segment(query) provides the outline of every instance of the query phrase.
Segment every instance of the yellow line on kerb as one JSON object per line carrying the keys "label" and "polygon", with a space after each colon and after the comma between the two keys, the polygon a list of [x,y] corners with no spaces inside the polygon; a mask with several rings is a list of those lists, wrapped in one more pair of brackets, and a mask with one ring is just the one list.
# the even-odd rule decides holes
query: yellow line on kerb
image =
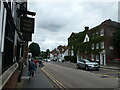
{"label": "yellow line on kerb", "polygon": [[41,69],[52,81],[58,85],[58,87],[64,90],[65,89],[67,89],[64,85],[57,80],[51,75],[49,74],[51,73],[49,73],[45,70],[42,68]]}

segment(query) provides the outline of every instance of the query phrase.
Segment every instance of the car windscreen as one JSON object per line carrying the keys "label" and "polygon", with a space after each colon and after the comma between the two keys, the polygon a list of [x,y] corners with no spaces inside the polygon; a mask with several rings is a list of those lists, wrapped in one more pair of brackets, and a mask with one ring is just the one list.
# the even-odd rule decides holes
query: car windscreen
{"label": "car windscreen", "polygon": [[91,62],[89,60],[85,59],[83,60],[86,62]]}

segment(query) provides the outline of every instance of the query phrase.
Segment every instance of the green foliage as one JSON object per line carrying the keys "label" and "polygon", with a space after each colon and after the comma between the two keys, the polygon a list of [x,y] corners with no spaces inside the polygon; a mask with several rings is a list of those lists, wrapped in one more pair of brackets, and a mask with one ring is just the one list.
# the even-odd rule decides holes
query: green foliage
{"label": "green foliage", "polygon": [[77,61],[77,57],[75,56],[66,56],[64,57],[66,61],[70,61],[74,63],[78,62]]}
{"label": "green foliage", "polygon": [[78,44],[78,49],[80,53],[86,53],[84,52],[89,53],[91,50],[91,43],[89,42],[82,43],[84,42]]}
{"label": "green foliage", "polygon": [[45,53],[46,53],[46,56],[44,57],[48,58],[50,51],[48,48]]}
{"label": "green foliage", "polygon": [[[82,43],[84,39],[85,35],[85,32],[80,32],[76,34],[73,33],[71,38],[69,38],[68,42],[69,48],[70,46],[70,50],[73,50],[74,54],[75,57],[77,55],[77,51],[79,47],[78,43],[81,42]],[[73,49],[71,48],[74,47]]]}
{"label": "green foliage", "polygon": [[120,47],[120,28],[117,28],[116,32],[113,34],[114,43],[118,46]]}
{"label": "green foliage", "polygon": [[33,57],[39,56],[40,54],[40,48],[38,44],[33,42],[33,44],[32,42],[29,46],[29,52],[31,52]]}
{"label": "green foliage", "polygon": [[68,58],[71,56],[64,56],[65,60],[67,61],[71,60]]}
{"label": "green foliage", "polygon": [[40,57],[43,59],[47,58],[46,57],[46,52],[42,51],[40,53]]}
{"label": "green foliage", "polygon": [[[93,44],[104,41],[105,37],[103,36],[99,36],[95,33],[99,30],[100,30],[100,26],[97,26],[93,28],[92,29],[91,31],[93,32],[90,32],[95,34],[93,39],[92,36],[89,36],[90,40],[89,42],[83,42],[84,39],[86,34],[89,32],[85,30],[82,32],[81,32],[74,34],[73,32],[72,36],[68,39],[68,44],[70,48],[70,50],[73,50],[76,57],[77,50],[78,51],[79,49],[79,53],[97,53],[101,50],[92,51],[91,48],[92,43],[95,43]],[[75,48],[72,48],[73,47]]]}
{"label": "green foliage", "polygon": [[92,33],[94,33],[98,31],[99,29],[100,31],[100,26],[95,26],[97,27],[92,28]]}
{"label": "green foliage", "polygon": [[92,42],[90,43],[97,43],[103,41],[104,41],[105,37],[103,36],[98,36],[100,37],[93,38],[92,37],[90,41]]}
{"label": "green foliage", "polygon": [[100,54],[98,53],[104,49],[95,49],[97,50],[92,50],[92,53],[95,54]]}

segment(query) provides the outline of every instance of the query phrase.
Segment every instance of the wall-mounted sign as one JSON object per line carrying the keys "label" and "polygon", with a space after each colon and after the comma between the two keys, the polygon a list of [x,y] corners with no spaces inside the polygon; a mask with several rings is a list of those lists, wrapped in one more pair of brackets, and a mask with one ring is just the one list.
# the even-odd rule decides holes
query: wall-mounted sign
{"label": "wall-mounted sign", "polygon": [[32,41],[32,34],[23,34],[23,40],[26,41]]}
{"label": "wall-mounted sign", "polygon": [[21,17],[20,22],[20,31],[24,33],[34,33],[34,18],[25,17]]}

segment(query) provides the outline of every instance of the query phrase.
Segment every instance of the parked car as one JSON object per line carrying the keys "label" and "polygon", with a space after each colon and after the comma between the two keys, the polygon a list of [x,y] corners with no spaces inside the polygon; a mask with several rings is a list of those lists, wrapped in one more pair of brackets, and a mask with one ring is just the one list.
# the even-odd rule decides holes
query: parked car
{"label": "parked car", "polygon": [[85,59],[81,59],[77,61],[76,67],[79,68],[85,69],[88,70],[99,70],[100,66],[98,62],[93,61]]}
{"label": "parked car", "polygon": [[50,62],[52,60],[48,59],[47,58],[47,62]]}

